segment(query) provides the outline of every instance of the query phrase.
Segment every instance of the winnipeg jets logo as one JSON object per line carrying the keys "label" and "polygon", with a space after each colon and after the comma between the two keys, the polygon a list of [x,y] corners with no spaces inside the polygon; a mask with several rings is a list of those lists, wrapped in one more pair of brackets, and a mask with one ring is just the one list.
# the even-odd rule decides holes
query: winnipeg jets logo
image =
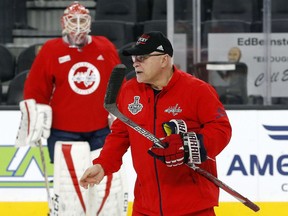
{"label": "winnipeg jets logo", "polygon": [[143,105],[139,102],[140,98],[139,96],[134,96],[134,100],[133,103],[129,104],[128,105],[128,110],[134,115],[135,115],[141,111],[143,107]]}
{"label": "winnipeg jets logo", "polygon": [[179,115],[177,114],[182,112],[182,110],[178,105],[177,103],[175,106],[171,106],[164,111],[164,112],[171,113],[172,113],[173,116]]}
{"label": "winnipeg jets logo", "polygon": [[98,70],[95,66],[88,62],[80,62],[73,65],[69,72],[68,79],[71,89],[78,94],[83,95],[87,95],[92,93],[98,88],[100,81],[100,74]]}

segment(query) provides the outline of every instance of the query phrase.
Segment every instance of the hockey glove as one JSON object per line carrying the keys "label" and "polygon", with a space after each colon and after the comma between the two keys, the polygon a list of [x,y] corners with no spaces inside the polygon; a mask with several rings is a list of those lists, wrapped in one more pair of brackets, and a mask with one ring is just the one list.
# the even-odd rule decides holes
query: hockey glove
{"label": "hockey glove", "polygon": [[177,134],[173,134],[165,138],[162,142],[165,143],[165,148],[159,148],[155,146],[151,147],[148,151],[149,154],[155,158],[160,160],[169,167],[178,166],[184,163],[192,164],[200,164],[207,159],[207,155],[206,151],[204,147],[198,139],[194,132],[187,132],[189,133]]}
{"label": "hockey glove", "polygon": [[165,144],[165,148],[159,148],[154,146],[149,149],[148,153],[155,158],[160,160],[169,167],[178,166],[183,164],[184,162],[184,148],[182,138],[180,134],[173,134],[169,136],[168,136],[163,140],[161,141]]}
{"label": "hockey glove", "polygon": [[149,149],[148,153],[152,156],[160,160],[164,163],[169,167],[181,165],[184,163],[190,163],[199,164],[207,159],[207,154],[202,141],[202,137],[203,136],[199,135],[200,141],[195,132],[187,132],[187,128],[186,123],[182,120],[173,120],[163,123],[163,128],[167,136],[162,142],[165,144],[165,148],[159,148],[154,146]]}
{"label": "hockey glove", "polygon": [[47,139],[50,135],[50,130],[52,122],[52,110],[49,105],[41,104],[37,104],[34,99],[22,100],[19,105],[22,116],[21,118],[20,125],[17,135],[15,145],[17,147],[28,145],[33,146],[38,145],[38,142],[43,138]]}
{"label": "hockey glove", "polygon": [[189,133],[184,133],[182,139],[183,139],[184,151],[184,162],[188,164],[200,164],[206,160],[207,160],[207,153],[202,140],[202,135],[196,135],[196,133],[194,132],[187,132]]}
{"label": "hockey glove", "polygon": [[166,136],[170,136],[172,134],[178,134],[187,132],[187,126],[185,122],[186,121],[175,119],[173,119],[168,122],[164,122],[162,125],[164,131],[166,135]]}

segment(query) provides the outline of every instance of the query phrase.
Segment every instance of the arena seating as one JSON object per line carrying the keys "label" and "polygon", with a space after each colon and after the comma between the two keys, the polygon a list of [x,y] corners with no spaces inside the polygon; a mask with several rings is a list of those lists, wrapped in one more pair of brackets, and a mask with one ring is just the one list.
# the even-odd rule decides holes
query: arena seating
{"label": "arena seating", "polygon": [[[61,37],[61,31],[60,18],[63,14],[63,10],[73,1],[70,0],[0,0],[0,7],[0,53],[3,47],[11,51],[7,54],[0,54],[0,74],[1,81],[0,98],[0,103],[6,103],[8,91],[8,86],[14,77],[26,70],[29,70],[34,60],[37,48],[49,39],[57,37]],[[167,35],[167,0],[86,0],[81,2],[90,10],[92,18],[92,35],[101,35],[105,36],[113,42],[118,50],[121,60],[127,64],[129,71],[133,69],[130,58],[121,57],[121,50],[125,47],[132,46],[142,33],[148,31],[159,30]],[[207,46],[208,33],[239,33],[262,32],[263,0],[199,0],[201,13],[200,17],[201,25],[197,30],[200,31],[201,39],[201,50],[202,60],[207,61],[208,59]],[[178,34],[186,33],[187,47],[186,52],[188,72],[192,69],[194,50],[192,41],[195,35],[193,33],[193,13],[192,6],[193,0],[174,0],[175,13],[174,14],[175,22],[174,31]],[[280,33],[288,32],[288,7],[285,0],[273,0],[271,3],[271,32]],[[274,99],[275,103],[283,103],[284,100]],[[2,67],[1,62],[6,62]]]}
{"label": "arena seating", "polygon": [[113,42],[117,49],[129,42],[133,41],[134,39],[134,23],[132,22],[128,22],[116,20],[94,20],[91,24],[91,30],[90,34],[93,35],[100,35],[104,36],[108,38]]}
{"label": "arena seating", "polygon": [[25,81],[28,75],[29,71],[30,70],[25,70],[18,74],[13,78],[9,84],[7,95],[6,104],[9,105],[18,105],[21,100],[23,100],[23,92]]}

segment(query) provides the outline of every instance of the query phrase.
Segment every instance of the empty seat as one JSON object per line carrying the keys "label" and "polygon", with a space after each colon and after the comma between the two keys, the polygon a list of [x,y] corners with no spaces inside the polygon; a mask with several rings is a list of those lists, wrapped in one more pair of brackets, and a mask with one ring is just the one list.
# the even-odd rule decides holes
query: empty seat
{"label": "empty seat", "polygon": [[91,30],[90,34],[93,35],[99,35],[107,37],[111,42],[113,42],[117,49],[130,42],[134,41],[134,23],[122,21],[110,20],[96,20],[91,23]]}
{"label": "empty seat", "polygon": [[0,3],[0,42],[1,44],[12,43],[13,41],[12,33],[14,22],[14,4],[16,4],[15,0],[1,0]]}
{"label": "empty seat", "polygon": [[271,32],[277,33],[288,32],[288,15],[286,19],[275,19],[271,20]]}
{"label": "empty seat", "polygon": [[25,70],[27,71],[23,71],[19,74],[14,77],[9,84],[9,86],[7,94],[7,99],[6,104],[9,105],[18,105],[21,100],[23,100],[23,95],[24,85],[29,72],[29,70]]}
{"label": "empty seat", "polygon": [[[137,35],[141,35],[143,32],[158,31],[162,32],[165,35],[167,35],[167,20],[148,20],[148,21],[137,23]],[[177,33],[184,33],[188,35],[192,35],[192,26],[191,22],[189,22],[182,20],[177,20],[179,21],[175,21],[174,32]]]}
{"label": "empty seat", "polygon": [[[192,12],[193,10],[192,5],[192,1],[190,0],[183,0],[179,1],[174,1],[174,19],[177,20],[186,20],[191,21],[193,15]],[[167,0],[154,0],[153,3],[152,11],[152,15],[151,19],[154,20],[160,20],[167,19]],[[202,0],[200,1],[201,7],[201,20],[203,21],[207,19],[209,15],[210,11],[210,0]]]}
{"label": "empty seat", "polygon": [[15,19],[14,28],[19,29],[24,29],[28,28],[27,21],[27,8],[26,6],[27,0],[17,0],[17,5],[16,3],[14,4],[15,14]]}
{"label": "empty seat", "polygon": [[212,4],[211,13],[211,19],[215,19],[219,20],[224,19],[234,19],[252,22],[260,19],[260,13],[258,3],[259,5],[258,0],[232,0],[234,1],[228,0],[213,0]]}
{"label": "empty seat", "polygon": [[136,1],[134,0],[97,0],[95,15],[95,20],[116,20],[132,22],[137,22],[137,8]]}
{"label": "empty seat", "polygon": [[132,56],[126,56],[122,55],[122,52],[124,49],[131,48],[137,43],[135,42],[132,42],[128,43],[121,47],[118,52],[122,65],[123,63],[127,68],[127,73],[128,73],[134,70],[133,63],[131,57]]}
{"label": "empty seat", "polygon": [[[276,33],[287,33],[288,31],[288,18],[286,19],[272,19],[271,22],[271,32]],[[258,21],[253,23],[252,22],[251,28],[252,32],[263,32],[263,23],[262,21]]]}
{"label": "empty seat", "polygon": [[151,20],[152,14],[152,10],[153,0],[136,0],[137,14],[137,22],[142,22],[147,20]]}
{"label": "empty seat", "polygon": [[152,19],[155,20],[167,20],[167,1],[165,0],[154,0],[153,2],[152,15]]}
{"label": "empty seat", "polygon": [[158,31],[162,32],[165,35],[167,35],[167,21],[165,20],[151,20],[143,22],[143,32]]}
{"label": "empty seat", "polygon": [[263,22],[261,21],[254,21],[256,22],[252,22],[251,25],[251,32],[262,32],[263,28]]}
{"label": "empty seat", "polygon": [[[154,0],[152,11],[152,19],[155,20],[162,20],[167,19],[167,0]],[[174,2],[174,19],[177,20],[186,20],[187,18],[187,14],[191,14],[191,19],[192,17],[192,13],[191,13],[192,9],[192,5],[191,8],[186,6],[188,1],[186,0],[182,0],[180,1]]]}
{"label": "empty seat", "polygon": [[8,48],[3,45],[0,44],[0,81],[4,82],[10,80],[14,77],[15,73],[15,58]]}
{"label": "empty seat", "polygon": [[30,69],[33,63],[36,56],[40,50],[43,44],[36,44],[32,45],[23,50],[19,55],[17,59],[16,74],[18,74],[23,71],[26,70]]}
{"label": "empty seat", "polygon": [[195,76],[211,84],[216,90],[219,96],[222,103],[225,104],[247,104],[248,100],[247,91],[247,64],[239,62],[238,63],[224,62],[201,62],[193,65],[194,73]]}
{"label": "empty seat", "polygon": [[14,56],[6,46],[0,44],[0,89],[1,87],[0,94],[1,92],[0,98],[0,102],[2,102],[6,100],[6,97],[8,85],[10,81],[11,80],[12,80],[15,75],[15,58]]}
{"label": "empty seat", "polygon": [[288,8],[287,1],[285,0],[271,0],[271,18],[274,19],[287,19],[288,17]]}
{"label": "empty seat", "polygon": [[207,47],[208,41],[208,34],[211,33],[246,33],[251,31],[251,24],[248,22],[247,22],[240,20],[208,20],[202,23],[203,32],[202,33],[202,42],[204,47]]}

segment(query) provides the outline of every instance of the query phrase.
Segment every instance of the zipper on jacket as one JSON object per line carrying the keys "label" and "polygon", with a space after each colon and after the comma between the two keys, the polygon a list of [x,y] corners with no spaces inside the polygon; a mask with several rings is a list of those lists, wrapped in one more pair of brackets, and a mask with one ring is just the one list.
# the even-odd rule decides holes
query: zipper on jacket
{"label": "zipper on jacket", "polygon": [[[156,180],[158,188],[159,200],[159,206],[160,212],[160,216],[163,216],[162,203],[161,189],[160,186],[158,175],[157,162],[155,157],[154,159],[154,165],[156,176]],[[153,131],[155,136],[156,134],[156,126],[157,112],[157,108],[156,110],[158,97],[159,94],[155,94],[154,105],[154,129]]]}

